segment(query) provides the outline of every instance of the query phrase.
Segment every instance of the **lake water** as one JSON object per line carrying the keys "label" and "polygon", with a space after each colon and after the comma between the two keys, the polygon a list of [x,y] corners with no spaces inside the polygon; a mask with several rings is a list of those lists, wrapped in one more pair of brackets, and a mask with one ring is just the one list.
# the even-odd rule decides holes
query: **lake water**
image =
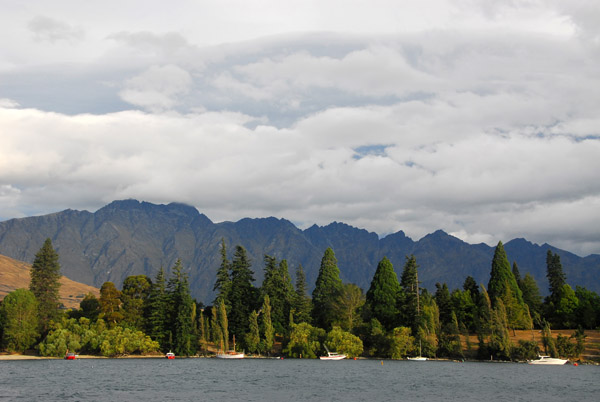
{"label": "lake water", "polygon": [[600,401],[600,366],[533,366],[525,364],[428,361],[424,362],[366,360],[330,361],[287,359],[283,360],[249,359],[235,361],[201,359],[84,359],[72,361],[56,360],[0,361],[0,401],[285,401],[541,401]]}

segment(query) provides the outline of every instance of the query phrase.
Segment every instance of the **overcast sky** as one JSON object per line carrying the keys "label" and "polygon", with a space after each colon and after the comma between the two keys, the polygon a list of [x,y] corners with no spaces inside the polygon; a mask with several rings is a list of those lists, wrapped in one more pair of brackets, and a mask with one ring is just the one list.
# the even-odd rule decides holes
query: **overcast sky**
{"label": "overcast sky", "polygon": [[0,0],[0,220],[57,212],[68,208],[93,211],[114,200],[132,198],[156,203],[183,202],[194,206],[215,222],[271,216],[289,219],[300,227],[340,221],[384,235],[401,230],[416,240],[440,228],[470,243],[508,241],[519,236],[540,244],[546,242],[581,255],[600,252],[600,7],[597,0],[456,0],[385,0],[251,1],[247,0],[133,1],[22,1]]}

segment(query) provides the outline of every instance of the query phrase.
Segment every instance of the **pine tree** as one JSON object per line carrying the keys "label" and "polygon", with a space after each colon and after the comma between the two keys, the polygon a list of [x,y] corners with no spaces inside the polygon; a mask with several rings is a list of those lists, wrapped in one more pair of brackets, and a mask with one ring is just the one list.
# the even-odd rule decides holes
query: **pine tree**
{"label": "pine tree", "polygon": [[170,298],[171,307],[170,309],[173,313],[172,329],[173,347],[176,355],[188,356],[193,353],[192,346],[194,343],[192,342],[193,324],[192,320],[193,312],[193,301],[190,294],[187,275],[183,271],[181,260],[178,258],[172,270],[173,276],[169,281],[167,286]]}
{"label": "pine tree", "polygon": [[397,305],[397,300],[400,293],[400,285],[392,264],[386,256],[379,263],[376,270],[366,295],[366,306],[372,317],[378,320],[384,327],[388,331],[397,326],[399,313]]}
{"label": "pine tree", "polygon": [[340,273],[334,253],[331,248],[327,248],[321,261],[321,264],[315,287],[312,294],[313,306],[313,310],[312,315],[314,324],[318,327],[329,331],[335,318],[335,304],[341,292],[342,282],[339,276]]}
{"label": "pine tree", "polygon": [[547,267],[547,277],[549,282],[550,300],[556,304],[560,299],[562,297],[561,292],[563,287],[566,283],[566,276],[563,271],[562,265],[558,254],[554,254],[548,249],[546,261]]}
{"label": "pine tree", "polygon": [[518,285],[520,286],[520,283],[522,279],[521,276],[517,263],[514,261],[512,267],[512,272]]}
{"label": "pine tree", "polygon": [[36,255],[31,270],[31,279],[29,289],[34,295],[38,302],[38,316],[40,328],[43,332],[47,331],[50,320],[56,319],[59,314],[59,306],[60,272],[59,257],[53,248],[51,240],[48,237]]}
{"label": "pine tree", "polygon": [[231,291],[229,297],[231,305],[231,310],[229,314],[229,332],[238,339],[242,340],[248,329],[249,318],[251,311],[255,309],[257,296],[256,290],[252,283],[254,281],[253,272],[244,247],[237,245],[231,267]]}
{"label": "pine tree", "polygon": [[296,272],[296,277],[295,292],[293,300],[292,309],[294,313],[294,318],[296,323],[306,322],[310,323],[311,319],[311,301],[307,294],[307,288],[305,276],[302,265],[298,265]]}
{"label": "pine tree", "polygon": [[262,288],[263,295],[269,295],[272,311],[272,316],[273,324],[277,333],[283,333],[287,331],[289,317],[291,306],[294,296],[294,291],[288,271],[287,260],[282,260],[278,265],[276,258],[271,256],[265,255],[264,259],[265,263],[265,273]]}
{"label": "pine tree", "polygon": [[222,239],[220,252],[221,256],[221,263],[216,275],[216,281],[213,289],[217,294],[214,304],[216,305],[218,301],[223,301],[228,309],[229,311],[231,306],[229,299],[229,295],[231,291],[231,280],[230,276],[231,264],[227,258],[227,253],[225,241],[226,240]]}
{"label": "pine tree", "polygon": [[400,311],[403,325],[411,328],[416,333],[419,320],[419,294],[418,267],[415,256],[413,255],[406,257],[406,261],[404,266],[400,284],[402,291],[401,306]]}
{"label": "pine tree", "polygon": [[163,352],[165,352],[173,346],[168,344],[169,334],[169,318],[168,309],[169,297],[166,290],[166,281],[164,269],[161,267],[156,276],[155,281],[151,284],[151,288],[146,303],[145,313],[146,319],[146,332],[151,338],[159,343]]}

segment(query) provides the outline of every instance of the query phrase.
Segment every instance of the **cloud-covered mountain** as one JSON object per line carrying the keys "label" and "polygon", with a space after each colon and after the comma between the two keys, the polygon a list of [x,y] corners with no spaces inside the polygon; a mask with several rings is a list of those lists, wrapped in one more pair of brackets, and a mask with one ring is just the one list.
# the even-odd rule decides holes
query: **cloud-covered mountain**
{"label": "cloud-covered mountain", "polygon": [[[236,244],[243,245],[248,251],[259,287],[263,277],[263,256],[267,254],[287,259],[292,277],[298,264],[302,264],[310,287],[314,285],[323,253],[328,246],[334,248],[343,281],[355,283],[367,290],[378,262],[387,255],[400,276],[406,255],[414,254],[420,267],[419,276],[422,286],[434,291],[436,282],[445,282],[452,288],[461,287],[466,276],[471,275],[480,283],[487,285],[494,248],[484,244],[469,244],[440,230],[414,241],[400,231],[380,239],[377,234],[336,222],[323,226],[315,225],[303,231],[289,221],[275,218],[245,219],[235,222],[214,223],[194,207],[176,203],[161,205],[131,200],[113,202],[95,212],[68,210],[48,215],[0,221],[0,254],[30,263],[46,238],[51,238],[60,258],[62,274],[76,281],[99,287],[106,281],[113,281],[118,287],[128,275],[145,274],[153,278],[162,266],[168,271],[180,257],[189,276],[193,296],[206,303],[212,302],[216,268],[220,265],[220,239],[225,239],[230,256]],[[546,293],[545,260],[547,249],[559,253],[569,284],[586,286],[589,290],[600,291],[600,254],[583,258],[545,244],[540,246],[523,239],[514,239],[504,244],[509,259],[518,263],[522,276],[529,272],[535,277],[542,292]]]}

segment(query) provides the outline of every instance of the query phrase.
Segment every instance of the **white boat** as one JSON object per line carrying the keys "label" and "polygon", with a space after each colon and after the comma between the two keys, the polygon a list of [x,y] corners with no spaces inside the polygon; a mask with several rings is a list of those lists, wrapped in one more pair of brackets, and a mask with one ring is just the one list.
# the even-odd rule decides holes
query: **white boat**
{"label": "white boat", "polygon": [[246,355],[242,352],[238,352],[231,350],[229,351],[224,352],[216,354],[216,358],[225,359],[244,359]]}
{"label": "white boat", "polygon": [[407,360],[414,361],[426,361],[427,359],[426,357],[418,356],[416,357],[407,357]]}
{"label": "white boat", "polygon": [[539,356],[538,359],[528,361],[528,364],[543,365],[563,365],[567,363],[569,361],[565,359],[555,358],[554,358],[547,356]]}
{"label": "white boat", "polygon": [[342,360],[346,358],[346,355],[343,354],[339,354],[334,352],[330,352],[328,348],[325,345],[325,350],[326,348],[328,356],[320,356],[319,359],[322,360]]}
{"label": "white boat", "polygon": [[221,351],[220,353],[217,353],[216,358],[223,359],[244,359],[245,357],[244,353],[235,351],[235,336],[233,336],[233,350],[225,351],[226,352]]}
{"label": "white boat", "polygon": [[419,343],[419,355],[415,357],[407,357],[407,360],[414,361],[425,361],[428,359],[425,357],[421,356],[421,340]]}

